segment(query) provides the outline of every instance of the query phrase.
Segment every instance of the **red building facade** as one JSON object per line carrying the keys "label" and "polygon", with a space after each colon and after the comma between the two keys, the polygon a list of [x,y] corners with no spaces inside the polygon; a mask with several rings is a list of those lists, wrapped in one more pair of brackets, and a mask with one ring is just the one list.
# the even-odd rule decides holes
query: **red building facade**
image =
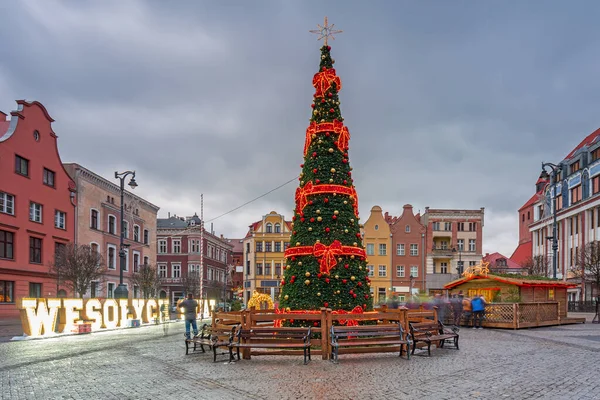
{"label": "red building facade", "polygon": [[65,294],[62,288],[58,287],[56,278],[49,273],[49,265],[53,262],[56,250],[74,240],[75,184],[64,169],[58,152],[57,137],[50,124],[54,121],[41,103],[18,100],[18,110],[11,112],[10,123],[5,113],[0,113],[0,318],[19,316],[17,305],[23,297],[52,297]]}

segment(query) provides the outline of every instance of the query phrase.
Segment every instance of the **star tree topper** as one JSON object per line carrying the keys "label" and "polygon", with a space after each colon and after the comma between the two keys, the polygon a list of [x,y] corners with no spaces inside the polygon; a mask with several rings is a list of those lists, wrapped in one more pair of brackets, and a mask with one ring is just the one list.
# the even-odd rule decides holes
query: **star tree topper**
{"label": "star tree topper", "polygon": [[310,33],[318,34],[320,36],[316,39],[319,40],[324,39],[324,45],[327,46],[328,44],[328,38],[335,40],[334,34],[338,34],[344,32],[341,30],[333,30],[334,24],[329,25],[327,17],[325,15],[323,25],[318,24],[319,29],[315,30],[309,30]]}

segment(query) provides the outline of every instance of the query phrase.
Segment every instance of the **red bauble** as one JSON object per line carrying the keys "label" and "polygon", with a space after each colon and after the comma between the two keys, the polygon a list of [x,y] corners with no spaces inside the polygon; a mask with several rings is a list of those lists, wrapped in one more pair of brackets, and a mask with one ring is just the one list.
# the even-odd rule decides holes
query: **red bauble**
{"label": "red bauble", "polygon": [[281,285],[285,285],[285,280],[282,280],[281,283]]}
{"label": "red bauble", "polygon": [[321,103],[325,103],[326,100],[323,98],[321,99]]}
{"label": "red bauble", "polygon": [[304,222],[305,220],[305,219],[303,216],[300,220],[302,221],[300,222]]}
{"label": "red bauble", "polygon": [[319,278],[323,277],[322,276],[322,273],[318,273],[317,276]]}
{"label": "red bauble", "polygon": [[343,279],[342,282],[344,284],[348,283],[347,282],[347,279]]}
{"label": "red bauble", "polygon": [[331,50],[331,46],[327,46],[327,50],[330,51]]}
{"label": "red bauble", "polygon": [[349,268],[349,264],[345,264],[344,266],[347,270]]}
{"label": "red bauble", "polygon": [[330,93],[328,93],[328,97],[331,97],[329,98],[333,97],[333,95],[330,91]]}
{"label": "red bauble", "polygon": [[328,198],[325,198],[324,201],[326,203],[330,202],[329,201]]}
{"label": "red bauble", "polygon": [[334,113],[335,111],[332,107],[329,111],[330,113]]}
{"label": "red bauble", "polygon": [[292,219],[294,222],[296,220],[296,216],[293,216]]}
{"label": "red bauble", "polygon": [[313,104],[315,103],[311,104],[311,108],[315,108],[315,104]]}
{"label": "red bauble", "polygon": [[348,157],[348,153],[344,153],[344,155],[343,153],[344,157]]}
{"label": "red bauble", "polygon": [[347,184],[347,180],[344,180],[343,183],[346,184]]}
{"label": "red bauble", "polygon": [[311,205],[313,205],[313,200],[310,200],[309,203]]}
{"label": "red bauble", "polygon": [[330,228],[328,227],[327,226],[325,230],[328,234],[330,232]]}
{"label": "red bauble", "polygon": [[318,322],[316,320],[313,324],[313,326],[317,327],[318,326]]}
{"label": "red bauble", "polygon": [[367,293],[365,296],[365,299],[368,299],[369,297],[369,296]]}
{"label": "red bauble", "polygon": [[342,161],[343,163],[347,163],[349,161],[347,159],[343,159]]}
{"label": "red bauble", "polygon": [[328,67],[324,66],[322,68],[323,71],[327,70],[327,68]]}
{"label": "red bauble", "polygon": [[330,137],[330,132],[327,132],[325,133],[326,137]]}
{"label": "red bauble", "polygon": [[331,279],[327,278],[325,279],[326,283],[329,283],[331,281],[329,280]]}
{"label": "red bauble", "polygon": [[319,184],[320,182],[319,178],[318,180],[317,178],[315,181],[316,184]]}
{"label": "red bauble", "polygon": [[300,164],[300,167],[303,168],[304,166],[304,164]]}
{"label": "red bauble", "polygon": [[315,173],[316,174],[318,170],[319,169],[315,168],[313,169],[313,173]]}
{"label": "red bauble", "polygon": [[358,296],[355,294],[352,295],[354,299],[355,298]]}
{"label": "red bauble", "polygon": [[363,310],[366,310],[367,306],[366,304],[363,304]]}
{"label": "red bauble", "polygon": [[351,176],[351,171],[349,171],[348,174],[348,176]]}
{"label": "red bauble", "polygon": [[294,236],[297,232],[295,231],[293,231]]}
{"label": "red bauble", "polygon": [[310,218],[310,222],[314,222],[316,220],[314,218]]}
{"label": "red bauble", "polygon": [[312,155],[312,157],[317,157],[317,152],[313,152]]}
{"label": "red bauble", "polygon": [[294,280],[296,279],[296,276],[292,276],[291,279]]}
{"label": "red bauble", "polygon": [[357,284],[357,286],[361,287],[362,286],[362,282],[359,281]]}
{"label": "red bauble", "polygon": [[291,260],[294,261],[296,260],[296,257],[292,257]]}
{"label": "red bauble", "polygon": [[355,235],[360,238],[362,236],[360,235],[362,234],[358,233]]}
{"label": "red bauble", "polygon": [[328,302],[325,302],[323,303],[324,307],[328,307]]}

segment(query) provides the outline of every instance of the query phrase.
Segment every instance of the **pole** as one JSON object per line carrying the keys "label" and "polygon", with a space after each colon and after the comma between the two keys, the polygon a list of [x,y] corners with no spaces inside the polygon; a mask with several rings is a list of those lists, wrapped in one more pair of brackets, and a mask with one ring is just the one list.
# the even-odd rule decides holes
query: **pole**
{"label": "pole", "polygon": [[204,228],[203,205],[203,194],[201,194],[201,221],[200,244],[200,296],[202,300],[203,298],[202,305],[202,314],[205,306],[205,300],[203,283],[204,269]]}
{"label": "pole", "polygon": [[552,245],[553,257],[553,278],[556,279],[557,277],[557,252],[558,248],[557,225],[557,205],[556,182],[556,172],[557,172],[556,168],[553,168],[553,175],[552,173],[553,181],[553,185],[551,185],[552,189],[554,193],[553,227]]}
{"label": "pole", "polygon": [[119,284],[116,290],[115,289],[114,297],[119,299],[124,298],[128,298],[128,291],[124,284],[124,280],[123,276],[126,265],[125,253],[124,244],[124,184],[125,176],[117,176],[120,180],[120,237],[119,258],[120,256],[119,280]]}

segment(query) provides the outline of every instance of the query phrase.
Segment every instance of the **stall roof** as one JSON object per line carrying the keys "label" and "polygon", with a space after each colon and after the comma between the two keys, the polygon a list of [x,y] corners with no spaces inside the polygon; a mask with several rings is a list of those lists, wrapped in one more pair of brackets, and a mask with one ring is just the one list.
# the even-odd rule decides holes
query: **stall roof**
{"label": "stall roof", "polygon": [[568,282],[554,280],[532,279],[526,279],[526,277],[508,277],[489,274],[487,275],[474,275],[467,278],[462,278],[451,282],[445,285],[443,289],[452,289],[462,284],[475,279],[488,279],[500,282],[511,284],[518,286],[531,287],[557,287],[570,288],[579,286],[580,285]]}

